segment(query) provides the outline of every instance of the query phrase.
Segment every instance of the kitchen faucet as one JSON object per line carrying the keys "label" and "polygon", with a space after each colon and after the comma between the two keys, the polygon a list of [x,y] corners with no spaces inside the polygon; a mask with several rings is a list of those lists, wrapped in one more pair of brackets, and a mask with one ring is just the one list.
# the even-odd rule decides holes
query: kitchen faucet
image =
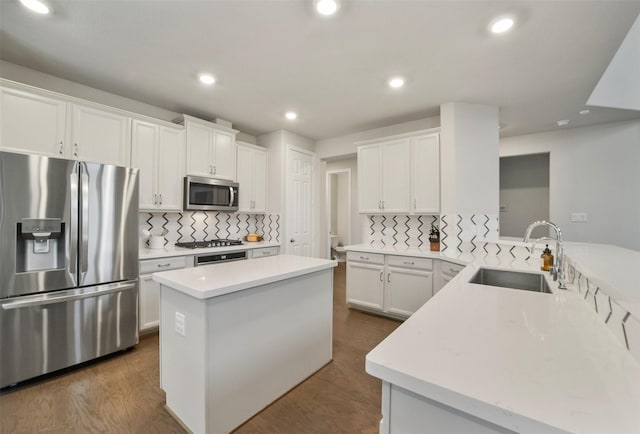
{"label": "kitchen faucet", "polygon": [[[535,221],[528,226],[523,241],[528,244],[533,229],[539,226],[545,226],[550,227],[555,231],[556,237],[555,239],[556,243],[556,260],[554,261],[554,265],[551,271],[554,281],[558,280],[558,289],[567,289],[564,280],[563,261],[564,263],[563,244],[562,233],[559,227],[554,223],[542,220],[543,221]],[[531,250],[533,253],[533,249],[538,242],[547,237],[542,237],[533,244]]]}

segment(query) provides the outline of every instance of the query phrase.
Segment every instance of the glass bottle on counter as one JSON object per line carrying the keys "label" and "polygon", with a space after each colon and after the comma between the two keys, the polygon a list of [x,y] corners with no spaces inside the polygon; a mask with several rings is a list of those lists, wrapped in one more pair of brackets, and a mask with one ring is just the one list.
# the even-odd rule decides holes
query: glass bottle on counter
{"label": "glass bottle on counter", "polygon": [[553,266],[554,257],[551,252],[549,248],[548,244],[547,244],[542,254],[541,255],[541,270],[546,271],[550,271]]}

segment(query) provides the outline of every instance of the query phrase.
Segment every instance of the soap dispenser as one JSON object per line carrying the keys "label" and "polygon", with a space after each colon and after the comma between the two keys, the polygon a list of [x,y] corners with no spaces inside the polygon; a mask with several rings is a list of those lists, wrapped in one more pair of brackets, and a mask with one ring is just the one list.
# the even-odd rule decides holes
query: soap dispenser
{"label": "soap dispenser", "polygon": [[550,271],[553,265],[554,257],[551,252],[549,248],[548,244],[547,244],[542,254],[541,255],[541,270],[546,271]]}

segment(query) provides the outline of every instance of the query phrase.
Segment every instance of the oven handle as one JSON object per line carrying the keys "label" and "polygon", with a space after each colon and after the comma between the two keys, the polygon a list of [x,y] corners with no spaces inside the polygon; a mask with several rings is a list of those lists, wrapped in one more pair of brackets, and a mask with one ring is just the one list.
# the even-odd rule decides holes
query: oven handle
{"label": "oven handle", "polygon": [[62,294],[47,294],[32,296],[20,297],[23,299],[2,303],[2,309],[6,310],[40,306],[65,302],[74,301],[86,298],[96,297],[111,293],[120,292],[131,289],[136,288],[136,282],[123,282],[88,288],[83,288],[79,290],[72,290],[72,294],[64,290]]}

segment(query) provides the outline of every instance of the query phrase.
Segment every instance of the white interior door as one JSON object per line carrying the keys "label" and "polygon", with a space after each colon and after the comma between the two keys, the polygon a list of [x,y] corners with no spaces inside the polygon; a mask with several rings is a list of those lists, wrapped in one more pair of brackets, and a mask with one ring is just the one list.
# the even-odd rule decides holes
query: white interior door
{"label": "white interior door", "polygon": [[294,149],[289,149],[288,155],[287,210],[286,226],[287,230],[287,237],[285,241],[287,254],[303,256],[313,256],[312,239],[312,194],[313,160],[312,155],[298,151]]}

